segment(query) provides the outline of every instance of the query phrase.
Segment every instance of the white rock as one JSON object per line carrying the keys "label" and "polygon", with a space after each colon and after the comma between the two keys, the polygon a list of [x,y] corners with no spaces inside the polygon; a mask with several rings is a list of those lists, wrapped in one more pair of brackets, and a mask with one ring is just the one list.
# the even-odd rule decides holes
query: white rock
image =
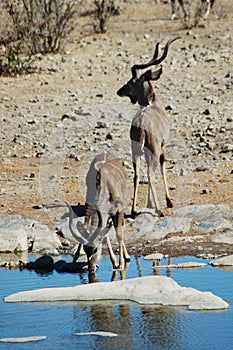
{"label": "white rock", "polygon": [[133,301],[140,304],[144,304],[170,306],[180,306],[185,307],[191,310],[219,310],[228,308],[229,304],[220,298],[209,292],[201,292],[192,288],[181,287],[171,278],[163,276],[148,276],[145,277],[122,280],[115,282],[109,282],[95,283],[86,285],[82,285],[74,287],[56,288],[48,288],[21,292],[9,295],[3,300],[6,302],[43,302],[66,301],[89,301],[122,300]]}
{"label": "white rock", "polygon": [[13,251],[21,252],[26,251],[28,248],[26,231],[22,228],[13,228],[8,227],[10,228],[1,228],[0,231],[0,252],[15,252]]}
{"label": "white rock", "polygon": [[165,237],[169,233],[181,232],[185,233],[189,232],[191,219],[183,217],[171,217],[162,219],[162,218],[155,217],[152,213],[153,213],[153,209],[146,209],[149,213],[142,213],[136,218],[131,226],[137,230],[137,235],[145,237],[145,239],[161,239]]}
{"label": "white rock", "polygon": [[61,243],[58,237],[55,232],[50,231],[48,228],[43,225],[41,229],[38,229],[38,227],[34,228],[33,227],[34,235],[33,252],[44,250],[53,250],[58,248],[61,247]]}
{"label": "white rock", "polygon": [[15,343],[20,343],[36,341],[43,340],[47,338],[47,336],[31,336],[29,337],[12,338],[2,338],[1,337],[0,342]]}
{"label": "white rock", "polygon": [[203,267],[207,265],[206,263],[196,262],[182,262],[184,263],[179,263],[175,264],[175,267],[178,268],[196,268]]}
{"label": "white rock", "polygon": [[165,265],[152,266],[152,268],[158,269],[159,268],[198,268],[203,267],[207,265],[206,263],[194,262],[185,262],[181,263]]}
{"label": "white rock", "polygon": [[20,266],[20,261],[26,263],[28,262],[28,252],[27,250],[23,252],[12,253],[14,252],[8,253],[1,253],[0,256],[0,267],[14,268]]}
{"label": "white rock", "polygon": [[154,253],[152,254],[147,255],[143,258],[146,260],[153,261],[161,261],[163,259],[164,255],[160,253]]}
{"label": "white rock", "polygon": [[209,220],[206,220],[200,223],[201,224],[194,225],[193,230],[199,232],[204,233],[208,233],[216,231],[223,230],[231,229],[232,227],[232,223],[228,220],[225,219],[221,217],[217,217]]}
{"label": "white rock", "polygon": [[179,232],[188,233],[190,229],[190,221],[192,221],[188,218],[182,217],[169,217],[171,218],[167,218],[163,219],[155,224],[152,230],[146,234],[146,238],[149,239],[160,239],[166,236],[167,234],[172,233]]}
{"label": "white rock", "polygon": [[106,337],[117,337],[118,335],[118,334],[111,332],[99,331],[95,331],[97,332],[84,332],[74,333],[75,335],[80,336],[88,336],[90,335]]}
{"label": "white rock", "polygon": [[233,266],[233,255],[229,255],[229,256],[222,257],[211,261],[212,262],[209,262],[210,265],[215,266]]}
{"label": "white rock", "polygon": [[229,230],[226,232],[222,233],[219,235],[210,235],[209,237],[212,242],[216,243],[229,244],[233,244],[233,230]]}
{"label": "white rock", "polygon": [[44,249],[52,251],[61,247],[61,243],[58,237],[54,232],[50,231],[46,225],[43,225],[36,221],[28,219],[24,219],[17,215],[12,216],[0,216],[0,252],[13,252],[15,251],[20,252],[28,250],[28,241],[33,241],[33,251],[40,251]]}

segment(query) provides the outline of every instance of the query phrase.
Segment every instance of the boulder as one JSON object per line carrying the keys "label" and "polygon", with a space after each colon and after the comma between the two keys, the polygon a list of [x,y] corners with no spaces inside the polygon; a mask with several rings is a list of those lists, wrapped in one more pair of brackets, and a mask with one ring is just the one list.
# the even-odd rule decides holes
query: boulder
{"label": "boulder", "polygon": [[53,252],[54,253],[56,249],[60,248],[61,247],[61,243],[58,237],[55,232],[50,231],[48,227],[44,225],[37,223],[32,227],[33,243],[32,250],[33,252],[44,251],[52,253]]}
{"label": "boulder", "polygon": [[175,217],[161,218],[155,217],[153,209],[144,209],[136,218],[131,225],[131,227],[137,230],[137,236],[140,236],[146,239],[161,239],[165,237],[169,233],[181,232],[185,233],[189,232],[191,219],[183,216]]}
{"label": "boulder", "polygon": [[211,261],[212,262],[209,262],[210,265],[215,266],[233,266],[233,255],[229,255],[229,256],[222,257]]}
{"label": "boulder", "polygon": [[209,292],[202,292],[192,288],[182,287],[171,278],[163,276],[149,276],[145,277],[122,280],[115,282],[106,282],[83,285],[73,287],[57,288],[50,288],[27,291],[19,292],[5,297],[4,302],[45,302],[68,301],[90,301],[123,300],[132,301],[141,304],[172,306],[178,306],[185,307],[190,310],[219,310],[228,308],[229,304],[217,296]]}
{"label": "boulder", "polygon": [[0,228],[0,252],[20,252],[27,251],[28,247],[27,239],[27,235],[26,232],[23,227],[16,228],[12,227],[7,227],[3,228]]}
{"label": "boulder", "polygon": [[50,231],[48,227],[34,220],[24,219],[20,215],[4,216],[0,216],[0,252],[18,252],[27,251],[31,244],[32,251],[35,252],[41,251],[48,252],[58,252],[55,250],[61,247],[61,243],[58,237],[55,232]]}
{"label": "boulder", "polygon": [[11,252],[12,253],[1,253],[0,256],[0,267],[4,267],[12,269],[21,267],[21,265],[26,263],[28,260],[28,251],[26,251],[19,253],[17,252],[16,254]]}

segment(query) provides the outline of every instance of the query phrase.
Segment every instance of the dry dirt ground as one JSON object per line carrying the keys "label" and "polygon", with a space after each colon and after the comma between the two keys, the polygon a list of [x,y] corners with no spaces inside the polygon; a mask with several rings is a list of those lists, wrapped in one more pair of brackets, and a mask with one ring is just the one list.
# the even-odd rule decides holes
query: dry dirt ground
{"label": "dry dirt ground", "polygon": [[[122,15],[111,18],[108,31],[104,34],[89,34],[86,25],[88,18],[78,18],[77,30],[68,38],[64,54],[48,55],[42,58],[39,64],[41,71],[31,75],[19,76],[15,78],[0,77],[1,87],[0,95],[1,107],[0,117],[1,125],[0,205],[2,215],[18,214],[26,218],[32,218],[55,229],[56,221],[52,219],[43,205],[53,203],[56,198],[50,198],[52,203],[46,203],[40,191],[41,175],[41,163],[57,139],[72,122],[76,124],[74,142],[67,151],[61,162],[56,152],[51,167],[60,174],[60,189],[63,195],[71,204],[84,203],[85,189],[80,181],[80,174],[84,175],[87,161],[98,151],[111,147],[111,141],[128,140],[131,113],[136,110],[127,99],[122,99],[116,95],[116,91],[126,81],[130,79],[130,67],[135,63],[145,62],[152,57],[155,42],[161,42],[161,49],[171,37],[178,35],[182,37],[171,45],[167,59],[163,64],[163,73],[156,85],[156,92],[167,111],[172,127],[177,133],[185,148],[183,172],[188,165],[193,177],[188,180],[192,191],[187,194],[184,186],[183,195],[187,200],[185,204],[223,203],[232,207],[233,199],[232,181],[233,173],[232,159],[233,147],[232,133],[233,129],[233,101],[232,97],[233,85],[232,55],[233,37],[233,2],[228,0],[217,0],[209,19],[205,21],[201,19],[198,28],[185,28],[182,19],[170,21],[170,3],[148,1],[119,1]],[[169,184],[173,186],[172,195],[176,207],[180,206],[180,187],[176,184],[178,177],[172,169],[172,162],[167,164],[171,169],[168,173]],[[132,169],[129,149],[124,154],[127,158],[129,180],[132,184]],[[145,205],[145,194],[146,186],[142,186],[142,198],[139,205]],[[100,127],[96,127],[99,121],[104,123]],[[100,113],[95,114],[96,108]]]}

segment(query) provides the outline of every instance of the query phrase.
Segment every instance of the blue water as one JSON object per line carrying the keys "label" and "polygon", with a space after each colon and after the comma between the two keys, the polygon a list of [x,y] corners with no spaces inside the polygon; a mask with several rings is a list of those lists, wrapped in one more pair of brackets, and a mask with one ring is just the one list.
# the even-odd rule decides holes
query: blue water
{"label": "blue water", "polygon": [[[95,350],[100,349],[131,349],[142,350],[147,349],[168,350],[172,349],[183,350],[233,350],[233,295],[232,291],[233,281],[233,269],[224,270],[208,266],[203,268],[193,269],[160,269],[160,274],[172,277],[182,286],[193,287],[203,291],[210,291],[226,300],[231,306],[228,310],[219,312],[196,312],[178,308],[170,308],[150,306],[141,306],[129,302],[117,303],[104,302],[98,303],[39,303],[20,304],[4,303],[2,298],[12,293],[24,290],[50,287],[73,286],[89,282],[87,274],[72,274],[64,273],[60,274],[56,272],[43,276],[37,274],[33,271],[26,271],[0,269],[0,338],[33,336],[40,335],[47,336],[47,339],[36,342],[20,343],[0,343],[0,350],[11,350],[44,349],[48,350],[75,349]],[[151,267],[153,263],[132,256],[128,269],[126,278],[136,277],[140,275],[147,276],[155,273]],[[108,255],[100,261],[100,268],[97,274],[99,281],[110,281],[112,277],[112,270]],[[118,337],[110,338],[93,335],[83,336],[76,336],[76,332],[89,332],[91,331],[108,331],[117,333]],[[173,259],[173,263],[185,261],[195,261],[208,262],[208,260],[203,260],[191,257]],[[162,264],[167,264],[164,259]]]}

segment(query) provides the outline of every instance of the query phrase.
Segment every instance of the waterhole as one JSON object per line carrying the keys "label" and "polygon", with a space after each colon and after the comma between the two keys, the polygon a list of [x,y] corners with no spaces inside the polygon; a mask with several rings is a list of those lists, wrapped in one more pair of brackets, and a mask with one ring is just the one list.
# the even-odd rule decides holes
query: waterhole
{"label": "waterhole", "polygon": [[[201,268],[191,269],[162,268],[152,269],[152,262],[147,261],[140,257],[131,256],[131,261],[128,267],[126,278],[158,274],[171,277],[182,286],[192,287],[202,291],[210,291],[227,301],[230,305],[229,310],[218,312],[204,312],[190,311],[180,308],[172,308],[153,306],[142,306],[134,303],[124,302],[52,303],[34,303],[18,304],[4,303],[3,298],[9,294],[24,290],[52,287],[73,286],[88,283],[88,277],[86,273],[80,274],[58,273],[54,270],[51,274],[40,275],[33,271],[0,269],[0,338],[21,338],[39,336],[45,336],[41,340],[21,342],[0,342],[0,350],[23,349],[51,349],[62,350],[83,349],[87,350],[108,349],[134,349],[138,350],[151,349],[166,350],[170,349],[185,350],[205,349],[213,350],[220,349],[229,350],[233,348],[233,313],[232,309],[233,301],[233,269],[220,269],[207,265]],[[103,256],[97,275],[99,282],[121,279],[121,275],[113,272],[108,256]],[[210,261],[191,257],[182,258],[173,258],[173,263],[192,261],[203,262],[207,264]],[[62,257],[67,261],[72,261],[71,256]],[[161,265],[165,265],[169,262],[164,259]],[[35,256],[31,256],[30,260],[35,260]]]}

